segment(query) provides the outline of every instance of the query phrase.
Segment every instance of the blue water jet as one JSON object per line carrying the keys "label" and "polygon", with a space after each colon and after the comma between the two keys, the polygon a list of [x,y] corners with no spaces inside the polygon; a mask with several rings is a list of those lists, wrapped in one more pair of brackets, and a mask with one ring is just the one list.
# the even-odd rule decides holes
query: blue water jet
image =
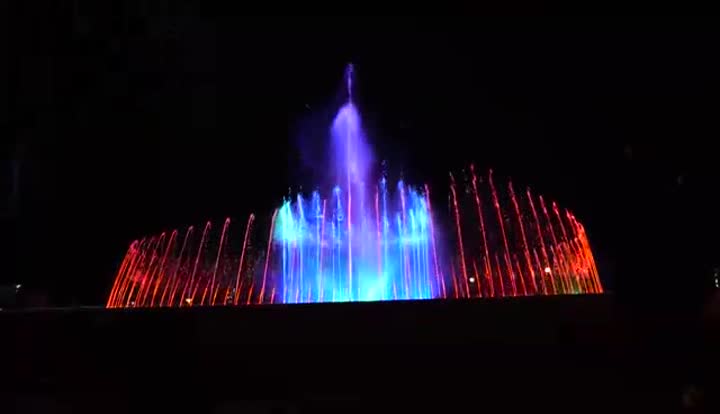
{"label": "blue water jet", "polygon": [[439,277],[434,272],[430,227],[431,215],[425,194],[399,181],[395,192],[389,192],[384,176],[379,181],[370,179],[373,156],[362,130],[360,114],[352,100],[353,67],[349,65],[346,74],[349,101],[339,109],[331,127],[332,159],[330,163],[334,169],[329,172],[337,183],[330,197],[324,199],[317,190],[307,198],[298,193],[296,200],[286,199],[279,211],[273,241],[282,263],[280,272],[281,288],[279,299],[282,303],[365,301],[432,298],[440,295]]}

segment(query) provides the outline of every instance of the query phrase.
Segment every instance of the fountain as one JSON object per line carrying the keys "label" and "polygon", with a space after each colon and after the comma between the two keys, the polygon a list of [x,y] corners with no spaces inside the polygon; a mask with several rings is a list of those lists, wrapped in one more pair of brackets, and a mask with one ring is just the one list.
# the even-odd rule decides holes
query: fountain
{"label": "fountain", "polygon": [[339,110],[331,126],[332,170],[327,173],[335,179],[335,187],[324,196],[319,190],[285,199],[273,213],[267,231],[255,232],[256,216],[250,215],[236,238],[230,238],[231,218],[226,219],[217,236],[212,235],[212,223],[206,223],[201,232],[190,226],[181,239],[177,230],[133,242],[121,264],[106,304],[110,307],[200,306],[365,301],[599,293],[603,292],[584,226],[569,212],[552,203],[550,213],[543,197],[535,198],[530,191],[516,193],[511,182],[504,193],[496,189],[491,170],[485,178],[477,174],[472,165],[463,183],[458,184],[451,173],[449,199],[452,243],[440,243],[428,186],[412,187],[401,180],[391,186],[385,176],[372,177],[373,156],[362,130],[361,119],[352,97],[353,68],[350,64],[346,72],[348,100]]}

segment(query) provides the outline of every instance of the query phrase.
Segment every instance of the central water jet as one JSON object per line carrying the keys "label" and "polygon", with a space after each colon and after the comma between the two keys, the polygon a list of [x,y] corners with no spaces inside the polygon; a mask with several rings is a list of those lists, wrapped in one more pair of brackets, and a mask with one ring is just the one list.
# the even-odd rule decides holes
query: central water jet
{"label": "central water jet", "polygon": [[308,200],[298,193],[295,202],[287,199],[281,208],[273,242],[281,249],[282,271],[282,301],[286,303],[328,301],[351,301],[432,298],[439,292],[439,277],[434,270],[437,266],[431,250],[432,239],[429,206],[425,195],[399,181],[395,192],[388,191],[386,178],[371,180],[372,154],[363,132],[359,113],[352,99],[353,68],[350,64],[346,71],[348,100],[338,111],[331,128],[331,155],[334,168],[332,172],[336,185],[331,197],[323,199],[317,190]]}

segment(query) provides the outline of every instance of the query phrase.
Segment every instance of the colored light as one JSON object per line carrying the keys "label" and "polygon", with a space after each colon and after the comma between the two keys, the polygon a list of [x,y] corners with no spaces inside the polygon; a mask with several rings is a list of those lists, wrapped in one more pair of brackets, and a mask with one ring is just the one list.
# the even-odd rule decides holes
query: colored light
{"label": "colored light", "polygon": [[[446,228],[439,227],[427,185],[415,187],[400,180],[394,185],[383,175],[374,174],[373,154],[365,138],[358,109],[350,98],[339,110],[330,128],[332,155],[327,165],[332,190],[296,194],[282,201],[268,222],[266,216],[250,214],[244,226],[228,218],[216,229],[208,221],[201,232],[190,226],[183,234],[177,230],[133,242],[122,261],[107,300],[106,307],[167,307],[365,301],[446,298],[490,298],[523,295],[547,295],[603,292],[585,229],[571,213],[532,195],[530,191],[515,193],[512,185],[495,187],[492,171],[481,177],[471,164],[469,174],[450,174],[448,218]],[[352,68],[347,69],[348,96],[352,96]]]}

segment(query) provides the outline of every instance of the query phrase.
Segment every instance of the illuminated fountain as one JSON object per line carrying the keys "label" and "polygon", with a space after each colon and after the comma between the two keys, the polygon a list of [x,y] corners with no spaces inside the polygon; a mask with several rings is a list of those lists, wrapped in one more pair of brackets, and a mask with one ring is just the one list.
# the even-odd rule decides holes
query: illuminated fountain
{"label": "illuminated fountain", "polygon": [[511,182],[505,191],[497,191],[491,173],[481,178],[472,166],[459,184],[451,174],[448,217],[452,228],[443,232],[446,242],[440,242],[428,187],[414,188],[401,181],[389,187],[386,177],[372,178],[372,153],[362,131],[359,113],[352,100],[352,69],[351,65],[346,73],[349,100],[338,112],[331,128],[334,167],[328,173],[337,185],[325,197],[319,191],[287,199],[275,210],[265,231],[254,231],[257,226],[255,215],[251,215],[243,225],[234,225],[229,218],[214,233],[210,221],[200,231],[191,226],[181,234],[177,230],[133,242],[120,267],[106,304],[110,307],[200,306],[450,298],[494,297],[590,293],[602,293],[602,288],[584,227],[569,212],[532,195],[530,190],[516,194]]}
{"label": "illuminated fountain", "polygon": [[[338,111],[331,130],[336,182],[342,182],[342,186],[336,186],[328,199],[323,199],[317,190],[308,199],[299,194],[295,202],[286,201],[280,209],[276,220],[274,236],[277,254],[282,257],[281,274],[281,302],[354,301],[400,299],[427,299],[439,293],[440,287],[435,269],[437,263],[431,251],[431,220],[427,199],[415,189],[405,186],[401,180],[393,193],[389,192],[385,177],[375,184],[370,180],[371,154],[361,128],[360,118],[354,103],[350,100]],[[352,66],[347,73],[348,91],[352,91]]]}

